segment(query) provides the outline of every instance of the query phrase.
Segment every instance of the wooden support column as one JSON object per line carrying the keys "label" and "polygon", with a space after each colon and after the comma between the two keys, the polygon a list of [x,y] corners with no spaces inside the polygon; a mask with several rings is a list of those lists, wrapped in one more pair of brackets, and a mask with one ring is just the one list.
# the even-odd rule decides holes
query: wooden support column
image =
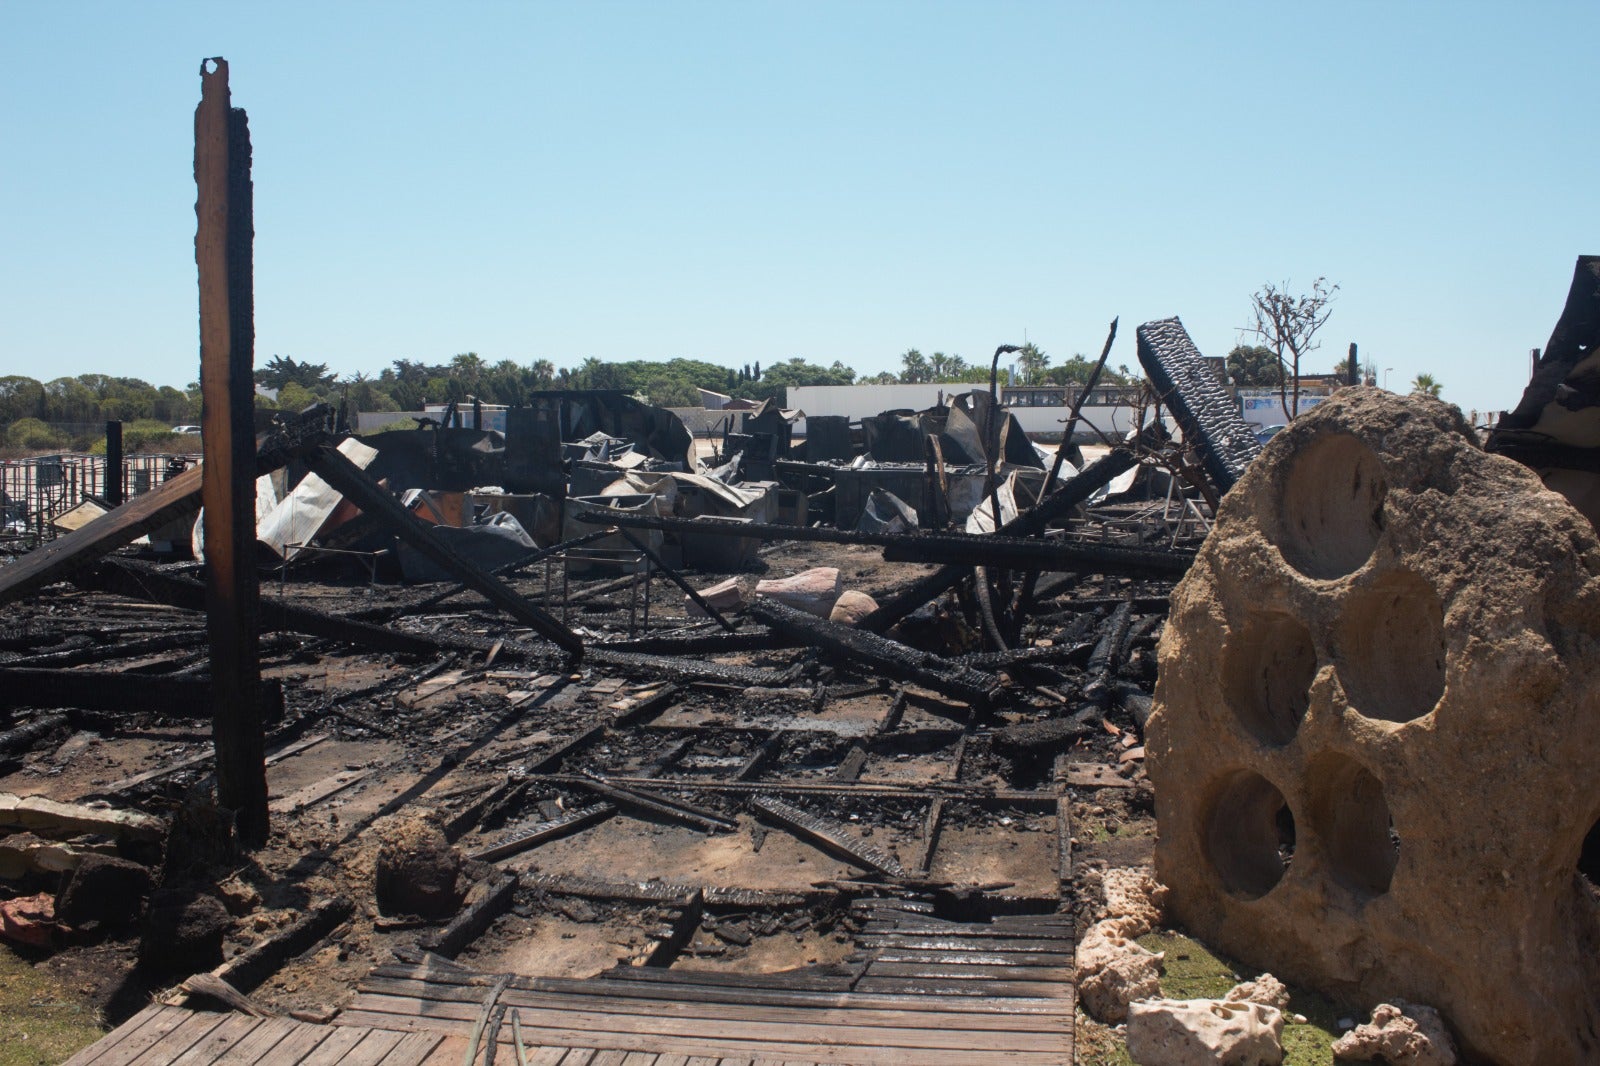
{"label": "wooden support column", "polygon": [[207,608],[211,658],[213,727],[219,805],[235,813],[239,840],[248,847],[264,845],[269,830],[257,640],[259,588],[255,564],[255,454],[253,424],[253,323],[251,150],[246,112],[230,107],[227,63],[219,58],[201,63],[202,97],[195,116],[195,176],[198,189],[196,255],[199,276],[203,453],[202,498],[205,513]]}

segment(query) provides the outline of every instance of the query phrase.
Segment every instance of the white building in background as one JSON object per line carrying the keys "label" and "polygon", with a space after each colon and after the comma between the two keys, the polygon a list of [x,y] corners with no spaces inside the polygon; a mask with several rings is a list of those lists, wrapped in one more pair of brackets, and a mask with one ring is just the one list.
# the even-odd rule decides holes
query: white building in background
{"label": "white building in background", "polygon": [[[921,410],[949,402],[953,397],[982,387],[972,384],[948,383],[789,387],[786,391],[785,408],[801,410],[807,416],[843,416],[855,421],[891,410]],[[1022,386],[1001,388],[1001,399],[1027,434],[1046,439],[1058,437],[1080,390],[1077,386]],[[1114,440],[1132,429],[1138,416],[1139,386],[1097,386],[1080,411],[1079,438],[1096,436],[1095,430]],[[795,436],[804,436],[804,419],[795,424]]]}
{"label": "white building in background", "polygon": [[[1286,424],[1289,420],[1285,415],[1284,394],[1277,386],[1269,387],[1239,387],[1235,390],[1240,403],[1242,416],[1245,422],[1259,428]],[[1329,397],[1332,393],[1328,388],[1316,386],[1302,386],[1298,393],[1297,414],[1303,414]]]}

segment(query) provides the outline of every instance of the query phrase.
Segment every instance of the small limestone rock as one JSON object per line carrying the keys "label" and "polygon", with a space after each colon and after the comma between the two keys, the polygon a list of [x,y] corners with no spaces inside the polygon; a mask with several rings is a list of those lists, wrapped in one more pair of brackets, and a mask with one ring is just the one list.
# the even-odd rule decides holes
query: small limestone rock
{"label": "small limestone rock", "polygon": [[252,885],[235,876],[217,883],[217,892],[229,913],[237,917],[249,914],[260,906],[261,900],[259,891]]}
{"label": "small limestone rock", "polygon": [[1131,939],[1138,927],[1138,919],[1125,917],[1099,922],[1086,933],[1078,948],[1075,959],[1076,982],[1081,1004],[1091,1016],[1106,1024],[1116,1024],[1126,1020],[1131,1001],[1160,996],[1159,976],[1164,954],[1151,952]]}
{"label": "small limestone rock", "polygon": [[1156,999],[1130,1004],[1128,1016],[1127,1046],[1130,1057],[1141,1066],[1279,1066],[1283,1060],[1282,1035],[1283,1017],[1279,1010],[1259,1003],[1212,1000],[1184,1000]]}
{"label": "small limestone rock", "polygon": [[1232,1002],[1252,1002],[1264,1004],[1285,1012],[1289,1005],[1290,997],[1287,987],[1272,974],[1264,973],[1254,980],[1238,984],[1225,995],[1225,1000]]}
{"label": "small limestone rock", "polygon": [[1358,1026],[1332,1044],[1335,1055],[1341,1058],[1365,1061],[1381,1060],[1393,1066],[1454,1066],[1457,1058],[1453,1042],[1437,1010],[1427,1006],[1398,1001],[1394,1004],[1382,1003],[1374,1008],[1370,1022]]}
{"label": "small limestone rock", "polygon": [[843,592],[835,603],[829,615],[829,621],[854,627],[859,626],[864,619],[878,609],[878,604],[870,595],[856,590],[848,590]]}
{"label": "small limestone rock", "polygon": [[789,578],[759,581],[755,589],[756,594],[768,597],[793,608],[827,619],[842,592],[842,577],[837,567],[820,567],[804,571]]}
{"label": "small limestone rock", "polygon": [[1106,900],[1106,914],[1107,918],[1130,917],[1138,919],[1144,927],[1136,935],[1143,935],[1160,925],[1168,891],[1165,886],[1157,882],[1148,868],[1109,868],[1103,875],[1102,882]]}

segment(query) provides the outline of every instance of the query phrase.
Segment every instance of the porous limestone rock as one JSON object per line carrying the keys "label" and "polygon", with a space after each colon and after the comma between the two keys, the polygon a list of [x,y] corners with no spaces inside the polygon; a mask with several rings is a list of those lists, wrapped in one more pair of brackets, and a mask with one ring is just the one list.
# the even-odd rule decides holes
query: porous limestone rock
{"label": "porous limestone rock", "polygon": [[1600,865],[1596,776],[1600,760],[1600,540],[1588,521],[1527,468],[1481,451],[1457,409],[1437,401],[1353,387],[1341,391],[1279,433],[1225,498],[1196,562],[1174,593],[1146,747],[1159,824],[1155,873],[1170,889],[1166,913],[1208,945],[1294,983],[1368,1006],[1398,997],[1436,1005],[1450,1021],[1465,1052],[1496,1062],[1570,1066],[1600,1060],[1600,909],[1590,880]]}
{"label": "porous limestone rock", "polygon": [[1251,1002],[1260,1003],[1284,1011],[1288,1009],[1290,1001],[1290,995],[1286,985],[1271,974],[1263,973],[1254,980],[1237,984],[1223,998],[1231,1002]]}
{"label": "porous limestone rock", "polygon": [[1080,1002],[1089,1015],[1106,1024],[1118,1024],[1126,1019],[1131,1001],[1160,996],[1159,980],[1164,954],[1151,952],[1132,938],[1149,931],[1149,927],[1136,917],[1124,916],[1099,921],[1083,936],[1075,955],[1075,982]]}
{"label": "porous limestone rock", "polygon": [[424,817],[410,817],[394,820],[381,826],[377,832],[379,843],[375,866],[374,893],[380,912],[386,915],[415,915],[432,919],[448,918],[455,913],[465,893],[462,873],[463,857],[459,850],[452,847],[442,830]]}
{"label": "porous limestone rock", "polygon": [[860,625],[863,620],[878,609],[878,604],[869,594],[855,590],[845,590],[834,604],[829,615],[830,621],[854,627]]}
{"label": "porous limestone rock", "polygon": [[755,594],[768,597],[796,609],[827,619],[833,607],[841,595],[843,586],[840,571],[834,567],[819,567],[803,571],[788,578],[761,580],[755,587]]}
{"label": "porous limestone rock", "polygon": [[1339,1058],[1366,1061],[1382,1060],[1391,1066],[1455,1066],[1457,1059],[1453,1042],[1437,1010],[1431,1007],[1399,1001],[1379,1004],[1373,1011],[1370,1022],[1357,1027],[1334,1042],[1332,1050]]}
{"label": "porous limestone rock", "polygon": [[1259,1003],[1210,1000],[1153,999],[1130,1004],[1126,1034],[1129,1056],[1140,1066],[1280,1066],[1284,1056],[1281,1040],[1284,1021],[1281,1011]]}
{"label": "porous limestone rock", "polygon": [[1102,886],[1105,897],[1105,912],[1107,917],[1135,917],[1146,927],[1134,935],[1143,935],[1160,925],[1168,889],[1156,880],[1151,871],[1144,867],[1115,867],[1105,870],[1102,876]]}

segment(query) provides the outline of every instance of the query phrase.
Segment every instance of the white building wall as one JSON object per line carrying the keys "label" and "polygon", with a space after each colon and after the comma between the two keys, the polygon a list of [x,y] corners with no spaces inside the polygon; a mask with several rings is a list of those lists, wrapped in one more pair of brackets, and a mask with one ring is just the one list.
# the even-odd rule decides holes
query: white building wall
{"label": "white building wall", "polygon": [[[785,407],[803,411],[806,415],[843,416],[855,421],[895,409],[922,410],[972,390],[975,386],[958,384],[895,384],[889,385],[815,386],[790,387],[786,391]],[[1136,412],[1131,406],[1086,406],[1080,412],[1080,422],[1093,426],[1115,440],[1132,429]],[[1009,409],[1026,433],[1047,436],[1059,436],[1070,408],[1014,406]],[[801,420],[793,427],[797,437],[805,434],[805,422]],[[1080,434],[1088,431],[1080,427]]]}

